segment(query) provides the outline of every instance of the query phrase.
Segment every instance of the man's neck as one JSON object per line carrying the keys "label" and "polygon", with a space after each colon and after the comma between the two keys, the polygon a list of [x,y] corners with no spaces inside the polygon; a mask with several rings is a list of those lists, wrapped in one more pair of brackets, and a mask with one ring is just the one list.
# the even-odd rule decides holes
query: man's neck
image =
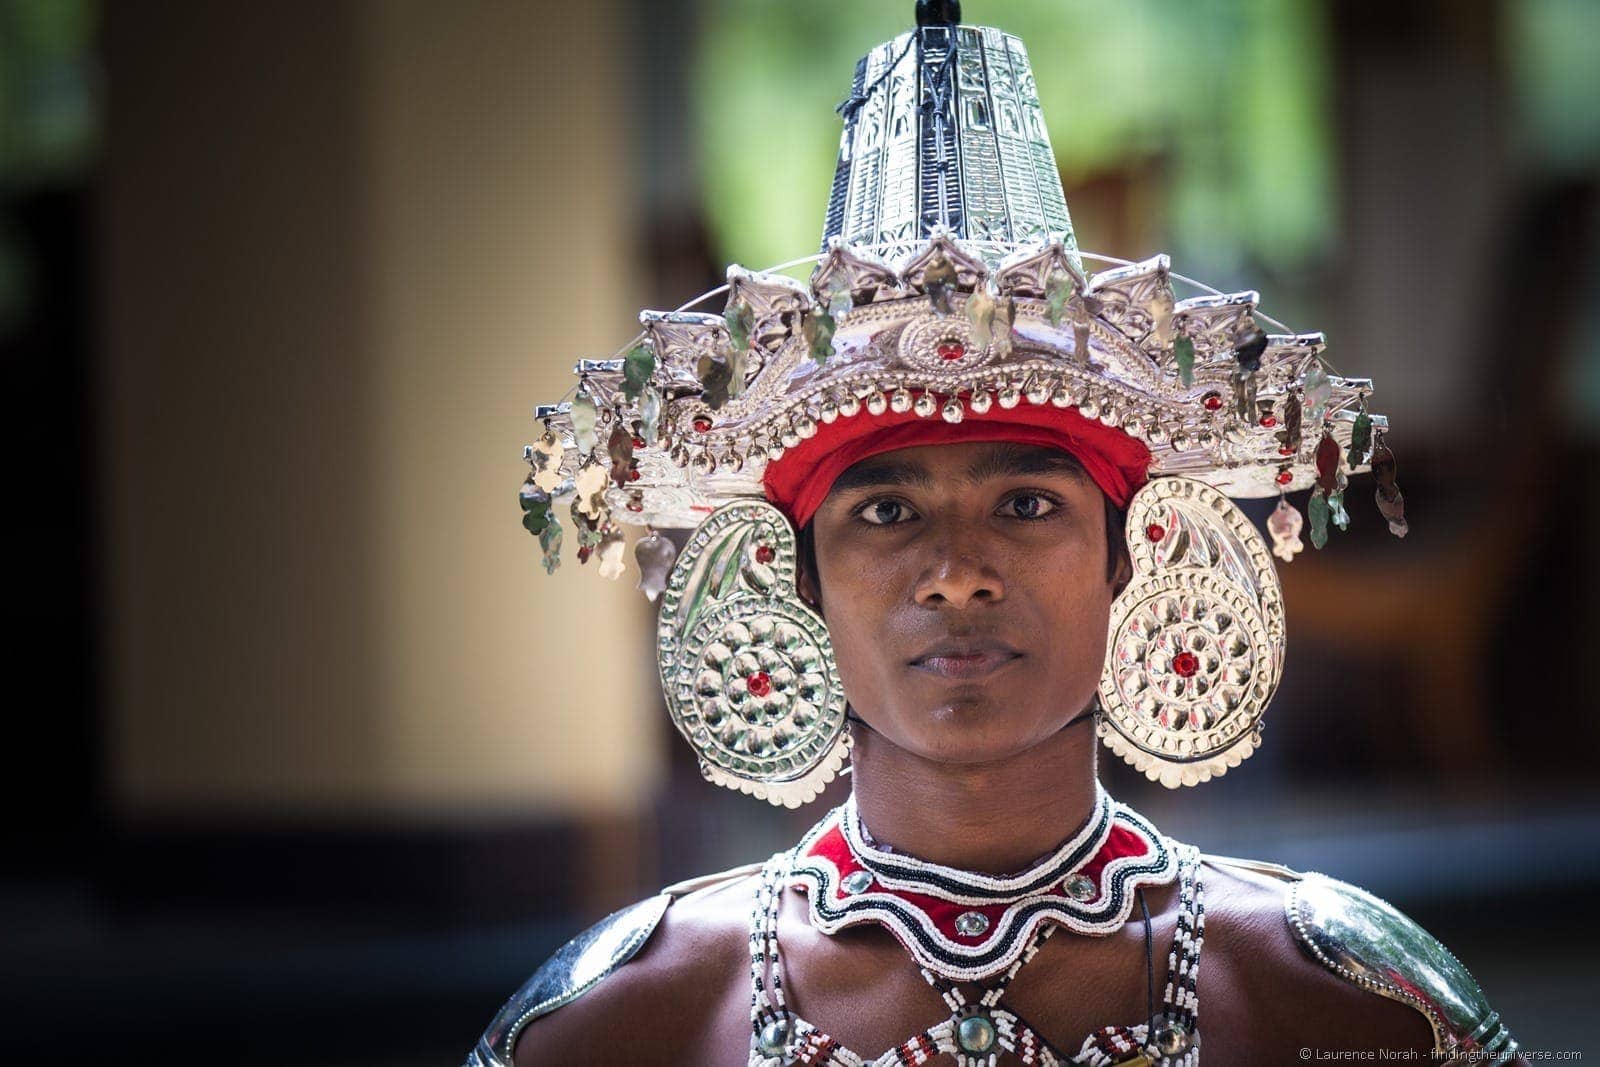
{"label": "man's neck", "polygon": [[1005,761],[983,764],[937,763],[900,748],[870,729],[856,728],[852,758],[853,789],[861,819],[875,841],[919,859],[968,871],[1004,876],[1020,871],[1067,840],[1091,816],[1096,798],[1094,730],[1091,724],[1080,723]]}

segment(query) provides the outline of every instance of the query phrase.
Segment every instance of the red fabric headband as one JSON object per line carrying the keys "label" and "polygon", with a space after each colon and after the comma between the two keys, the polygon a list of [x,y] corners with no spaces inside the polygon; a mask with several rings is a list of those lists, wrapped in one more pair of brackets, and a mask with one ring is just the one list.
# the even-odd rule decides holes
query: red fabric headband
{"label": "red fabric headband", "polygon": [[1099,488],[1118,508],[1126,508],[1135,491],[1146,482],[1150,455],[1146,445],[1127,434],[1081,415],[1076,409],[1024,403],[1010,410],[994,405],[981,415],[968,409],[962,422],[952,424],[937,415],[924,418],[910,411],[873,416],[864,409],[853,417],[840,417],[831,424],[819,423],[816,435],[785,451],[781,458],[767,465],[763,479],[765,496],[801,529],[813,517],[839,475],[859,461],[888,451],[928,445],[982,442],[1006,442],[1057,448],[1076,457]]}

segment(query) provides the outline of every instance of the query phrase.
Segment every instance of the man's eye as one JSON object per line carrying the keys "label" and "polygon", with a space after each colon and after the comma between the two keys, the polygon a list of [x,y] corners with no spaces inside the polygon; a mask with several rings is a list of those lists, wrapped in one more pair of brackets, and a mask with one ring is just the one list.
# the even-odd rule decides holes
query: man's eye
{"label": "man's eye", "polygon": [[871,525],[891,525],[904,521],[910,517],[910,510],[904,505],[894,500],[884,500],[868,504],[860,513],[862,519]]}
{"label": "man's eye", "polygon": [[1039,494],[1022,493],[1009,498],[1001,507],[1001,511],[1005,516],[1023,519],[1034,519],[1041,518],[1055,510],[1057,506],[1054,502]]}

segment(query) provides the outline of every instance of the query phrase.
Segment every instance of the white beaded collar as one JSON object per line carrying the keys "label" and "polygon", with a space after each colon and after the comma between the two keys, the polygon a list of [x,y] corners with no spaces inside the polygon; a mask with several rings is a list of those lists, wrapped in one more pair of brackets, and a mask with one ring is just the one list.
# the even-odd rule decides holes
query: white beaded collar
{"label": "white beaded collar", "polygon": [[1021,874],[1003,877],[964,871],[873,848],[863,836],[853,796],[819,822],[793,850],[788,883],[805,891],[812,925],[828,935],[853,925],[876,922],[888,929],[921,965],[950,980],[978,980],[998,974],[1019,959],[1039,926],[1049,921],[1081,935],[1102,936],[1120,928],[1130,916],[1137,887],[1170,883],[1177,870],[1176,854],[1168,841],[1143,816],[1111,798],[1097,785],[1095,805],[1087,822],[1060,847]]}

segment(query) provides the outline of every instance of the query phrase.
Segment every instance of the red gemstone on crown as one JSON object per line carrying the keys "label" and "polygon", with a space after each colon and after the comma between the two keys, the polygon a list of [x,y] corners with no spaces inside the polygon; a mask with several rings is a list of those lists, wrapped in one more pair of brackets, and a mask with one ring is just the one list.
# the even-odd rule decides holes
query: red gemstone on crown
{"label": "red gemstone on crown", "polygon": [[712,427],[712,420],[706,416],[702,415],[695,417],[692,421],[693,428],[696,432],[703,433],[708,432]]}
{"label": "red gemstone on crown", "polygon": [[953,361],[963,358],[967,352],[965,346],[959,341],[947,340],[939,343],[936,347],[936,353],[942,360]]}
{"label": "red gemstone on crown", "polygon": [[1188,651],[1183,651],[1174,656],[1172,660],[1173,670],[1182,677],[1187,678],[1192,677],[1198,672],[1200,664],[1199,658],[1195,653]]}
{"label": "red gemstone on crown", "polygon": [[640,471],[635,467],[628,472],[628,480],[632,481],[636,481],[640,479],[641,475]]}
{"label": "red gemstone on crown", "polygon": [[1202,404],[1207,410],[1214,411],[1219,410],[1222,405],[1222,398],[1218,393],[1212,392],[1206,394],[1202,399]]}
{"label": "red gemstone on crown", "polygon": [[770,677],[765,671],[758,671],[748,675],[745,679],[748,691],[756,697],[765,697],[771,692],[772,684]]}
{"label": "red gemstone on crown", "polygon": [[641,437],[635,435],[632,439],[633,448],[637,449],[644,448],[646,444],[645,440]]}
{"label": "red gemstone on crown", "polygon": [[772,546],[767,544],[760,544],[755,551],[755,557],[758,562],[764,564],[770,564],[775,558],[776,553]]}
{"label": "red gemstone on crown", "polygon": [[1145,531],[1148,539],[1152,543],[1161,541],[1164,537],[1166,532],[1164,527],[1158,524],[1152,523],[1147,526]]}
{"label": "red gemstone on crown", "polygon": [[1279,472],[1276,477],[1277,484],[1282,485],[1288,485],[1293,479],[1292,472],[1286,469]]}
{"label": "red gemstone on crown", "polygon": [[1288,447],[1280,447],[1278,451],[1281,456],[1290,456],[1295,454],[1295,450]]}
{"label": "red gemstone on crown", "polygon": [[1264,427],[1273,427],[1277,425],[1277,420],[1274,415],[1267,414],[1269,415],[1263,415],[1260,420],[1260,425]]}

